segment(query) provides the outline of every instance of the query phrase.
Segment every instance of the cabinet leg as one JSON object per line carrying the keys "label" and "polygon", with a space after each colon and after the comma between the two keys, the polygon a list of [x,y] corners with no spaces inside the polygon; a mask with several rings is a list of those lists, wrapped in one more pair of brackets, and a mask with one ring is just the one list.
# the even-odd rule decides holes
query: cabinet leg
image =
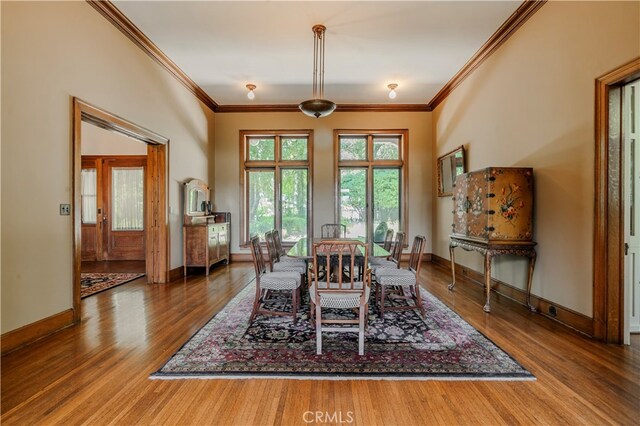
{"label": "cabinet leg", "polygon": [[531,255],[529,257],[529,266],[527,286],[526,303],[527,307],[529,308],[531,312],[536,312],[537,310],[531,303],[531,291],[532,279],[535,266],[536,258],[537,256],[535,251],[533,250]]}
{"label": "cabinet leg", "polygon": [[486,301],[483,310],[488,313],[490,310],[490,302],[491,280],[491,261],[492,257],[488,252],[485,256],[485,263],[484,267],[485,277],[485,293]]}
{"label": "cabinet leg", "polygon": [[454,254],[455,246],[451,244],[449,248],[451,265],[452,281],[448,286],[448,290],[452,291],[454,287],[456,282],[455,269],[455,256]]}

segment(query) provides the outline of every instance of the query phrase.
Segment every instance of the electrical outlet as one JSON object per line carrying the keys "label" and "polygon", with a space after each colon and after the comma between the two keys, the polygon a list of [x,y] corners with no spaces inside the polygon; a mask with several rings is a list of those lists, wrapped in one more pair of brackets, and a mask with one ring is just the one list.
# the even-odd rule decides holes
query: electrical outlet
{"label": "electrical outlet", "polygon": [[70,215],[71,209],[70,204],[60,204],[60,215]]}
{"label": "electrical outlet", "polygon": [[554,306],[552,305],[548,307],[548,309],[549,315],[553,317],[557,316],[557,308]]}

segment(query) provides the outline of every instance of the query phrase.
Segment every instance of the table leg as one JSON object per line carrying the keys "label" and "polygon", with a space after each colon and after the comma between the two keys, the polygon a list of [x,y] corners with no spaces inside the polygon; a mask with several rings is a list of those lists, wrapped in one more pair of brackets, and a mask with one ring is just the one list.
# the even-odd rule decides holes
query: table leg
{"label": "table leg", "polygon": [[455,271],[455,258],[454,251],[456,246],[452,243],[450,243],[450,247],[449,247],[451,266],[452,278],[452,282],[448,285],[448,290],[452,291],[454,287],[456,282]]}
{"label": "table leg", "polygon": [[537,312],[536,308],[531,304],[531,290],[532,280],[536,259],[537,255],[535,250],[533,250],[529,256],[529,267],[527,287],[526,302],[527,307],[529,308],[531,312]]}
{"label": "table leg", "polygon": [[485,255],[485,263],[484,267],[485,279],[485,290],[486,302],[483,308],[484,312],[490,312],[490,302],[491,280],[491,264],[492,256],[488,251]]}

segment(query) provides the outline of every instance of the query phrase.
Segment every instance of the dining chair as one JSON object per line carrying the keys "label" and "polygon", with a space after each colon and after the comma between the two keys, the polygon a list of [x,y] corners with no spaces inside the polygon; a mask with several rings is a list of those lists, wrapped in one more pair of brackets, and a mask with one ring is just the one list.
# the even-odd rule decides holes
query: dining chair
{"label": "dining chair", "polygon": [[277,229],[273,229],[272,232],[273,240],[275,245],[275,249],[277,260],[283,262],[296,263],[306,268],[306,262],[304,259],[294,258],[287,256],[282,244],[279,232]]}
{"label": "dining chair", "polygon": [[[250,241],[251,251],[256,277],[256,292],[249,323],[253,322],[257,314],[263,314],[285,316],[293,316],[294,325],[297,321],[297,312],[301,297],[300,291],[301,281],[301,275],[297,272],[286,271],[278,272],[268,272],[264,260],[262,250],[260,246],[260,240],[258,236],[253,236]],[[264,303],[268,298],[270,291],[286,291],[289,290],[292,292],[292,312],[268,310],[264,308]]]}
{"label": "dining chair", "polygon": [[[414,239],[407,269],[395,269],[385,268],[379,269],[375,272],[377,296],[381,319],[384,315],[385,310],[397,310],[418,309],[423,318],[425,317],[424,308],[422,302],[418,280],[422,259],[422,255],[426,241],[425,236],[416,236]],[[415,305],[405,305],[385,307],[385,299],[388,293],[387,288],[400,289],[400,295],[393,294],[393,299],[400,299],[413,300]],[[405,290],[409,292],[407,296]]]}
{"label": "dining chair", "polygon": [[301,262],[294,259],[290,259],[279,261],[275,241],[273,235],[273,231],[270,231],[265,234],[269,265],[270,272],[281,272],[285,271],[292,272],[297,272],[303,275],[306,273],[306,263],[303,261]]}
{"label": "dining chair", "polygon": [[323,224],[321,227],[321,238],[346,238],[346,225],[342,224]]}
{"label": "dining chair", "polygon": [[372,257],[369,261],[371,265],[375,265],[379,264],[385,260],[389,260],[392,254],[391,249],[393,242],[393,236],[394,232],[391,228],[386,231],[384,242],[382,247],[390,254],[385,258],[380,258]]}
{"label": "dining chair", "polygon": [[401,258],[404,242],[405,237],[406,233],[402,231],[398,231],[395,236],[391,253],[388,260],[384,259],[371,259],[370,262],[373,274],[375,275],[376,270],[381,269],[400,269]]}
{"label": "dining chair", "polygon": [[[354,272],[357,263],[356,258],[362,255],[365,266],[367,261],[368,249],[366,244],[357,240],[326,240],[313,245],[313,267],[311,273],[309,293],[310,297],[310,319],[315,322],[316,336],[316,351],[318,355],[322,354],[322,332],[358,332],[358,355],[364,355],[364,332],[368,314],[368,304],[371,286],[371,273],[368,269],[364,274],[362,281],[355,281],[356,274],[352,273],[348,276],[342,273],[343,268],[348,268]],[[347,319],[323,318],[322,313],[323,308],[335,310],[358,310],[358,319]],[[335,274],[326,273],[322,279],[319,274],[319,268],[321,264],[337,266]],[[354,325],[348,328],[344,325]]]}

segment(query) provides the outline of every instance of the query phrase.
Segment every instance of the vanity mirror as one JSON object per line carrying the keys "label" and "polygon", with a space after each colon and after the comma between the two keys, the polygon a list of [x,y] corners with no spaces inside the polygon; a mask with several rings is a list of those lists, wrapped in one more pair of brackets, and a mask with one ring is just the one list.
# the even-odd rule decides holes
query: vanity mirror
{"label": "vanity mirror", "polygon": [[197,179],[193,179],[184,184],[184,213],[186,222],[193,217],[205,216],[208,215],[211,209],[210,198],[210,193],[208,185],[204,181]]}
{"label": "vanity mirror", "polygon": [[440,197],[453,195],[453,186],[457,176],[466,172],[464,147],[460,146],[454,150],[447,153],[438,158],[437,163],[438,195]]}

